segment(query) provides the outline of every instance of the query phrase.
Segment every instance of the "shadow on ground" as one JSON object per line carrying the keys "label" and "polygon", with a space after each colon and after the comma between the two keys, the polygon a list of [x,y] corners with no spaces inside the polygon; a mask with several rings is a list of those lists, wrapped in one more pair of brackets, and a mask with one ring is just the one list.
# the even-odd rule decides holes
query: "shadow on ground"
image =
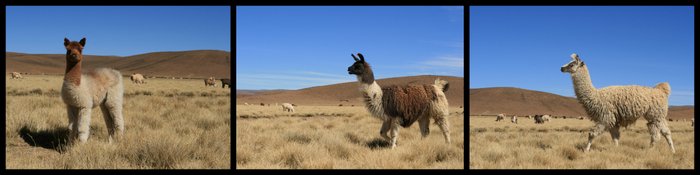
{"label": "shadow on ground", "polygon": [[384,139],[378,138],[376,138],[366,143],[367,144],[365,145],[371,149],[387,148],[391,147],[391,144],[387,141]]}
{"label": "shadow on ground", "polygon": [[27,143],[32,146],[45,148],[50,149],[57,151],[61,153],[65,152],[67,147],[67,140],[69,132],[68,128],[64,127],[60,127],[55,129],[43,130],[33,130],[26,126],[23,126],[19,131],[21,138]]}

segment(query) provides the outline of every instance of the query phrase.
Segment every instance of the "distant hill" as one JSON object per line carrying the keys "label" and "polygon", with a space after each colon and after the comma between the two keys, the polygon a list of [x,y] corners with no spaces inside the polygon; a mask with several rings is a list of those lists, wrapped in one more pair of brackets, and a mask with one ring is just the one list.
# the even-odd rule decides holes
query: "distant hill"
{"label": "distant hill", "polygon": [[[190,78],[202,78],[212,76],[219,78],[230,78],[231,62],[230,52],[213,50],[194,50],[192,51],[160,52],[154,52],[124,57],[114,56],[106,56],[84,55],[83,69],[88,69],[100,67],[110,67],[121,71],[123,75],[129,75],[132,73],[141,73],[148,77],[153,76],[177,77]],[[6,52],[6,73],[13,72],[18,72],[36,74],[61,74],[65,73],[65,54],[31,54],[11,52]]]}
{"label": "distant hill", "polygon": [[[502,113],[509,115],[523,115],[546,114],[572,116],[586,116],[585,109],[575,98],[562,96],[550,93],[510,87],[498,87],[494,88],[469,89],[469,115],[492,115]],[[676,119],[688,119],[693,117],[694,113],[694,106],[669,106],[669,118]]]}
{"label": "distant hill", "polygon": [[[267,103],[282,103],[286,102],[301,105],[325,105],[336,106],[340,104],[347,105],[363,105],[362,98],[359,90],[359,86],[357,82],[344,83],[322,86],[313,87],[297,90],[280,90],[260,92],[257,93],[248,91],[237,91],[236,96],[236,103],[239,104],[247,103],[252,104]],[[416,84],[433,84],[435,79],[439,77],[449,82],[450,86],[446,94],[450,106],[460,106],[464,104],[464,78],[448,76],[425,76],[415,76],[391,78],[377,80],[377,83],[381,86]]]}

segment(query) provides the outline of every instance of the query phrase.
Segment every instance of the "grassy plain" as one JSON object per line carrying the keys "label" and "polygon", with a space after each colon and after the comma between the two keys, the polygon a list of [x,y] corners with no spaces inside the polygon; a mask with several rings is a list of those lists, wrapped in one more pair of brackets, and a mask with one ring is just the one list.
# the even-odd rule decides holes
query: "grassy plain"
{"label": "grassy plain", "polygon": [[389,143],[382,139],[379,133],[381,121],[371,116],[363,106],[297,106],[295,113],[283,112],[281,106],[238,105],[236,113],[236,169],[243,169],[464,169],[464,124],[463,109],[455,108],[450,109],[451,114],[448,118],[450,125],[452,144],[446,144],[439,128],[431,119],[430,135],[422,140],[418,125],[400,129],[397,146],[394,150],[390,149]]}
{"label": "grassy plain", "polygon": [[107,132],[100,108],[92,109],[90,137],[87,143],[66,148],[65,142],[68,132],[68,121],[66,108],[60,97],[63,76],[35,75],[24,75],[24,79],[15,80],[6,75],[6,169],[178,169],[185,168],[210,169],[229,169],[231,160],[230,89],[204,87],[203,80],[146,79],[147,84],[137,85],[131,83],[128,77],[124,78],[125,93],[124,98],[125,135],[122,140],[112,144],[107,143]]}
{"label": "grassy plain", "polygon": [[644,119],[640,119],[632,126],[621,130],[621,136],[619,146],[615,147],[608,131],[594,139],[590,152],[584,152],[588,137],[588,132],[593,125],[593,121],[574,119],[555,119],[542,125],[534,124],[534,120],[520,117],[518,124],[511,123],[509,118],[503,121],[495,122],[495,116],[484,117],[480,116],[470,116],[469,123],[469,169],[476,169],[694,169],[694,130],[689,121],[669,122],[676,153],[672,154],[666,140],[661,136],[655,147],[649,148],[650,136]]}

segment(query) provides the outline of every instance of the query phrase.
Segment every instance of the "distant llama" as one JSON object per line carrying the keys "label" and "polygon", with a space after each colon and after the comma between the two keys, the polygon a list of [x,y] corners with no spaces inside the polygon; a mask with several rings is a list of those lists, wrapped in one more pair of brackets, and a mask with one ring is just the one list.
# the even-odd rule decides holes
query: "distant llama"
{"label": "distant llama", "polygon": [[130,78],[132,82],[132,83],[139,84],[144,84],[145,82],[145,78],[142,74],[136,73],[132,73],[132,76],[131,74]]}
{"label": "distant llama", "polygon": [[208,79],[204,79],[205,87],[212,86],[210,87],[214,87],[216,86],[216,82],[214,77],[209,77]]}
{"label": "distant llama", "polygon": [[22,79],[22,75],[20,73],[16,72],[11,72],[11,78],[9,79]]}
{"label": "distant llama", "polygon": [[79,42],[71,41],[65,38],[64,45],[67,51],[66,56],[67,65],[61,93],[62,99],[67,106],[69,121],[69,142],[74,144],[77,138],[81,143],[85,143],[90,135],[90,130],[91,112],[94,107],[100,106],[104,117],[109,135],[109,142],[111,143],[113,139],[118,139],[123,134],[124,128],[124,122],[122,114],[123,96],[123,90],[122,76],[120,72],[116,70],[107,68],[100,68],[87,72],[87,74],[81,74],[81,67],[83,59],[82,51],[85,45],[86,39],[82,38]]}
{"label": "distant llama", "polygon": [[295,112],[295,110],[293,106],[289,103],[282,103],[282,105],[283,111],[288,112]]}
{"label": "distant llama", "polygon": [[504,114],[499,114],[495,117],[497,117],[496,119],[497,123],[499,121],[504,120],[505,116]]}
{"label": "distant llama", "polygon": [[223,87],[224,89],[227,84],[230,89],[231,87],[230,79],[221,79],[222,87],[222,89]]}
{"label": "distant llama", "polygon": [[671,131],[668,126],[666,119],[668,114],[668,98],[671,91],[670,86],[667,82],[658,83],[655,87],[631,86],[613,86],[597,89],[593,86],[586,64],[575,53],[570,56],[573,59],[568,63],[562,66],[560,70],[564,73],[570,73],[573,81],[574,89],[577,99],[583,106],[587,114],[595,123],[595,125],[590,132],[588,138],[588,142],[585,151],[589,151],[594,138],[605,131],[609,131],[616,146],[618,145],[620,135],[619,128],[633,125],[639,117],[643,117],[648,121],[647,125],[651,138],[650,146],[653,147],[658,139],[659,132],[664,136],[673,154],[675,150],[671,135]]}
{"label": "distant llama", "polygon": [[374,79],[374,75],[370,66],[365,60],[362,54],[358,53],[357,55],[360,59],[352,55],[355,61],[348,69],[348,74],[355,74],[359,82],[361,94],[363,95],[366,107],[372,116],[382,119],[383,123],[379,134],[391,142],[391,149],[395,148],[399,130],[399,126],[406,128],[412,125],[415,121],[419,122],[421,133],[424,138],[428,136],[431,117],[443,132],[446,143],[451,143],[449,132],[449,124],[446,118],[449,114],[448,107],[448,102],[444,92],[448,91],[449,85],[446,80],[435,79],[434,84],[424,85],[392,86],[381,88]]}
{"label": "distant llama", "polygon": [[517,115],[513,115],[511,118],[511,122],[517,124]]}

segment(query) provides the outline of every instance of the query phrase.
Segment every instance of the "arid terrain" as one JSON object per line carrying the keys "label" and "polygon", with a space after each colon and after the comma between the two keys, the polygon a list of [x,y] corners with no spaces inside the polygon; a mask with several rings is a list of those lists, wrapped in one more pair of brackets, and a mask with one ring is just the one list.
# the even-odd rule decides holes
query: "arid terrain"
{"label": "arid terrain", "polygon": [[606,132],[594,139],[590,152],[583,152],[587,142],[588,132],[593,125],[590,120],[568,119],[554,119],[544,124],[534,124],[534,120],[519,116],[518,124],[511,123],[509,118],[496,123],[496,116],[469,116],[469,169],[476,169],[694,169],[694,130],[689,121],[669,122],[675,147],[676,153],[672,154],[669,147],[664,139],[660,139],[655,147],[649,148],[650,136],[644,119],[639,119],[635,125],[621,130],[621,136],[619,146],[615,147],[610,135]]}
{"label": "arid terrain", "polygon": [[363,106],[297,106],[294,113],[283,112],[282,107],[273,105],[269,106],[251,105],[237,105],[236,116],[236,169],[399,169],[464,169],[464,122],[463,109],[457,108],[450,108],[449,118],[452,143],[447,145],[439,128],[431,121],[430,134],[427,138],[422,139],[417,123],[408,128],[401,128],[396,148],[392,150],[389,143],[378,134],[381,124],[380,120],[371,116]]}
{"label": "arid terrain", "polygon": [[[452,143],[447,145],[439,128],[431,118],[430,135],[423,139],[420,133],[418,123],[400,130],[396,148],[392,150],[389,142],[383,139],[379,133],[382,123],[378,118],[372,117],[365,108],[356,82],[352,82],[307,88],[298,90],[236,90],[236,169],[243,169],[417,169],[464,169],[464,108],[459,107],[464,104],[463,77],[438,76],[450,83],[449,90],[445,93],[449,102],[449,119]],[[433,84],[437,76],[410,76],[376,80],[380,86],[415,84]],[[280,103],[292,103],[297,105],[294,112],[284,112]]]}
{"label": "arid terrain", "polygon": [[68,121],[66,107],[61,99],[60,94],[63,76],[37,75],[23,75],[23,79],[12,79],[6,74],[5,78],[6,84],[6,169],[211,169],[229,169],[231,160],[231,92],[229,88],[222,89],[217,81],[217,87],[204,87],[202,79],[146,79],[146,84],[137,85],[132,83],[128,77],[124,77],[124,100],[123,113],[125,120],[125,134],[121,141],[108,144],[105,122],[99,109],[92,110],[90,137],[87,143],[67,148],[65,142],[68,132]]}
{"label": "arid terrain", "polygon": [[[230,78],[231,62],[230,52],[214,50],[194,50],[190,51],[154,52],[122,57],[116,56],[103,56],[91,55],[87,50],[84,56],[83,67],[87,69],[101,67],[107,67],[119,70],[124,75],[130,75],[133,73],[140,73],[147,77],[155,76],[160,77],[195,78],[204,78],[212,76],[216,78]],[[35,74],[64,75],[66,63],[65,54],[31,54],[11,52],[6,52],[6,71]]]}

